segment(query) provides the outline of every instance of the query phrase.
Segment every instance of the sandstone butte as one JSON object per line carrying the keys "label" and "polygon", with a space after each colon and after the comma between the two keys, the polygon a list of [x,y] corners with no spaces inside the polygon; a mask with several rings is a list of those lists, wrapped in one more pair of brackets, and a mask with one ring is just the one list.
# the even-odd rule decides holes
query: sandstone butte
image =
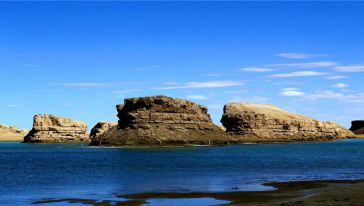
{"label": "sandstone butte", "polygon": [[33,127],[31,131],[24,137],[24,142],[29,143],[68,143],[85,142],[89,141],[89,135],[85,132],[87,132],[87,127],[86,123],[79,121],[74,120],[67,118],[54,116],[52,115],[43,114],[43,115],[34,115]]}
{"label": "sandstone butte", "polygon": [[224,106],[224,112],[221,121],[225,128],[227,133],[235,136],[239,139],[262,141],[323,141],[347,138],[356,136],[352,132],[333,122],[323,122],[301,115],[285,111],[272,105],[247,103],[231,103]]}
{"label": "sandstone butte", "polygon": [[99,137],[103,135],[109,131],[117,127],[118,123],[116,122],[99,122],[91,129],[90,138],[92,140],[99,139]]}
{"label": "sandstone butte", "polygon": [[352,125],[350,129],[353,133],[357,135],[357,137],[359,137],[364,138],[364,120],[354,120],[353,122],[352,120]]}
{"label": "sandstone butte", "polygon": [[[116,106],[119,119],[118,123],[106,122],[100,122],[95,125],[88,137],[87,132],[87,125],[82,122],[51,115],[38,115],[34,116],[33,129],[24,137],[24,142],[57,143],[69,143],[86,142],[91,139],[91,145],[183,145],[190,144],[209,145],[248,142],[309,141],[323,141],[354,137],[355,134],[333,122],[323,122],[301,115],[288,112],[271,105],[247,103],[231,103],[224,106],[224,112],[221,121],[225,128],[213,124],[207,108],[187,100],[161,96],[148,96],[150,97],[131,98],[125,99],[124,103]],[[354,120],[353,130],[363,123]]]}
{"label": "sandstone butte", "polygon": [[210,116],[207,112],[207,108],[187,100],[168,97],[166,96],[148,96],[150,97],[132,98],[124,99],[124,104],[117,105],[117,110],[119,119],[117,127],[113,127],[108,131],[98,136],[94,136],[91,145],[166,145],[207,144],[226,144],[230,141],[233,141],[233,137],[227,136],[221,128],[213,124]]}
{"label": "sandstone butte", "polygon": [[22,141],[24,137],[29,131],[29,130],[24,129],[20,129],[14,126],[9,126],[0,124],[0,141]]}
{"label": "sandstone butte", "polygon": [[187,100],[174,98],[163,96],[151,96],[149,97],[131,98],[125,99],[124,104],[117,105],[119,121],[117,125],[113,124],[103,123],[97,124],[93,130],[91,138],[92,140],[92,145],[175,145],[198,144],[202,145],[225,144],[247,142],[269,142],[292,141],[323,141],[341,139],[355,136],[352,132],[333,122],[323,122],[301,115],[288,112],[271,105],[267,105],[248,103],[233,103],[225,105],[224,112],[221,122],[226,129],[226,131],[219,126],[213,124],[209,114],[207,108]]}

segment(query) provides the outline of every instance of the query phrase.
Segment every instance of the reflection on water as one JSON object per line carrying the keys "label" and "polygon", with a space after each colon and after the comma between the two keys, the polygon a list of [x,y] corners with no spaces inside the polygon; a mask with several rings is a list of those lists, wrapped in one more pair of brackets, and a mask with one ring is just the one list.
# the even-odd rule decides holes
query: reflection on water
{"label": "reflection on water", "polygon": [[299,144],[252,144],[221,147],[177,148],[136,148],[132,149],[120,148],[90,148],[79,145],[41,144],[0,143],[0,202],[4,205],[25,205],[37,200],[44,199],[81,198],[103,200],[116,197],[114,194],[128,194],[150,192],[183,192],[200,191],[211,192],[257,190],[273,189],[261,185],[261,183],[275,181],[311,180],[320,179],[364,179],[364,140],[345,140],[336,142],[305,143]]}

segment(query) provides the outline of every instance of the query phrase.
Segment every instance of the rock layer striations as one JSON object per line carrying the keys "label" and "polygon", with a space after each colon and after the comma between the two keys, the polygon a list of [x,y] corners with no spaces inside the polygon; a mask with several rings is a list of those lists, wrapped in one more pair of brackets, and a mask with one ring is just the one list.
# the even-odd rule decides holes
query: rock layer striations
{"label": "rock layer striations", "polygon": [[352,132],[340,126],[333,122],[323,122],[301,115],[285,111],[272,105],[247,103],[231,103],[224,106],[224,113],[221,121],[227,132],[233,135],[238,136],[240,140],[248,139],[252,139],[274,141],[312,141],[332,140],[355,136]]}
{"label": "rock layer striations", "polygon": [[207,108],[187,100],[172,98],[165,96],[149,96],[151,97],[131,98],[125,99],[124,104],[117,105],[118,117],[119,117],[118,126],[93,141],[93,144],[99,144],[99,143],[115,145],[165,145],[188,144],[214,144],[228,142],[229,138],[222,129],[212,123],[210,116],[207,112]]}
{"label": "rock layer striations", "polygon": [[67,118],[50,115],[35,115],[34,117],[33,126],[32,130],[24,137],[24,142],[35,143],[58,143],[81,142],[85,142],[90,140],[87,133],[87,127],[86,123],[79,121],[74,120]]}

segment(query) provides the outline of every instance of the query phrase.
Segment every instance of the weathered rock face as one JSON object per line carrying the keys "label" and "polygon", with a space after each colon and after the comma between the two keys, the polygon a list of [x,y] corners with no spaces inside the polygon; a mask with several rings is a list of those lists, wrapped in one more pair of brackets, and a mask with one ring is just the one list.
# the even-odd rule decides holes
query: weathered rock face
{"label": "weathered rock face", "polygon": [[86,123],[79,121],[74,120],[67,118],[59,117],[51,115],[35,115],[34,118],[33,127],[31,131],[24,137],[24,142],[35,143],[39,142],[40,143],[59,143],[80,142],[84,142],[89,141],[89,137],[86,132],[87,131],[87,127]]}
{"label": "weathered rock face", "polygon": [[353,133],[359,135],[364,134],[364,120],[354,120],[356,121],[352,121],[352,125],[350,129]]}
{"label": "weathered rock face", "polygon": [[0,140],[7,141],[22,141],[24,137],[29,131],[29,130],[24,129],[20,129],[14,126],[1,125],[0,123]]}
{"label": "weathered rock face", "polygon": [[354,134],[348,130],[340,126],[333,122],[323,122],[301,115],[288,112],[271,105],[264,105],[248,103],[231,103],[224,106],[224,113],[221,121],[227,130],[228,133],[249,139],[249,138],[262,140],[279,141],[314,141],[339,139],[354,136]]}
{"label": "weathered rock face", "polygon": [[117,128],[113,128],[107,135],[102,135],[100,139],[96,139],[92,144],[99,144],[99,143],[115,145],[157,145],[180,144],[211,144],[228,142],[229,138],[219,127],[213,124],[210,117],[207,112],[207,108],[186,100],[180,99],[176,99],[164,96],[150,96],[152,97],[133,98],[125,99],[124,104],[117,106],[119,120]]}
{"label": "weathered rock face", "polygon": [[103,142],[104,141],[106,140],[107,136],[106,134],[112,129],[116,128],[118,124],[119,123],[111,122],[98,122],[92,129],[90,135],[90,139],[93,141],[101,141],[103,137],[104,138]]}

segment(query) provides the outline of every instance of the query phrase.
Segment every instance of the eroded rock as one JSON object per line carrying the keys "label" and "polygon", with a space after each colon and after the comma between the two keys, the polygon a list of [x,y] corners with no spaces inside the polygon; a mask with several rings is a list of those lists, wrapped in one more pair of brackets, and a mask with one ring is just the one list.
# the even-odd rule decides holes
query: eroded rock
{"label": "eroded rock", "polygon": [[188,144],[209,144],[226,143],[233,140],[226,135],[222,129],[212,123],[210,116],[207,112],[207,108],[187,100],[173,98],[165,96],[149,96],[151,97],[131,98],[125,99],[124,104],[117,105],[118,116],[119,118],[118,126],[114,128],[106,135],[101,135],[100,138],[97,138],[91,143],[96,144],[100,143],[114,145],[165,145]]}
{"label": "eroded rock", "polygon": [[33,143],[54,143],[85,142],[89,141],[89,135],[85,132],[87,132],[87,127],[86,123],[79,121],[74,120],[67,118],[54,116],[52,115],[43,114],[43,115],[34,115],[33,127],[31,131],[24,137],[24,142]]}
{"label": "eroded rock", "polygon": [[352,125],[350,129],[354,134],[360,135],[364,134],[364,120],[354,120],[353,122],[352,120]]}
{"label": "eroded rock", "polygon": [[[109,135],[105,135],[111,130],[117,127],[118,123],[114,122],[98,122],[92,129],[90,135],[90,139],[93,141],[104,141],[108,142],[107,138],[108,136]],[[98,143],[101,144],[102,144],[102,142]]]}
{"label": "eroded rock", "polygon": [[311,141],[332,140],[355,136],[352,132],[333,122],[323,122],[301,115],[285,111],[272,105],[245,103],[231,103],[224,106],[224,113],[221,121],[227,132],[233,135],[240,136],[240,139],[244,139],[255,138],[259,140],[282,141]]}
{"label": "eroded rock", "polygon": [[9,126],[0,124],[0,140],[7,141],[22,141],[25,135],[29,133],[29,130],[25,129],[20,129],[14,126]]}

